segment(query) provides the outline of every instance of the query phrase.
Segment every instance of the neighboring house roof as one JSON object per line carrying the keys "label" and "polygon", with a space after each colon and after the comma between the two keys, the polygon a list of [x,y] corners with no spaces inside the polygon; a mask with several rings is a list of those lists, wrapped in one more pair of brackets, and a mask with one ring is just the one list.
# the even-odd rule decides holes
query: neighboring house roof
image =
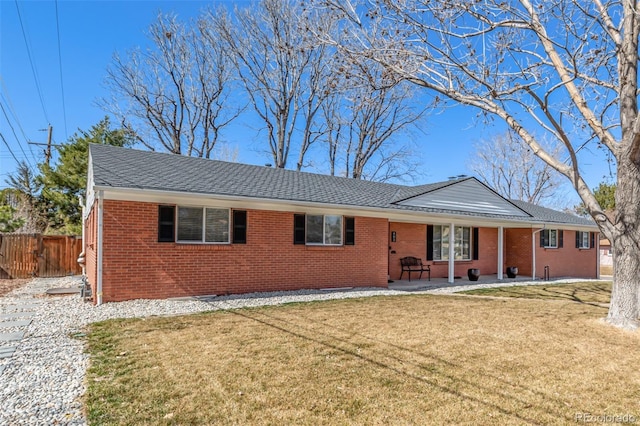
{"label": "neighboring house roof", "polygon": [[260,166],[233,163],[179,155],[136,150],[103,145],[90,145],[89,179],[95,187],[105,190],[109,188],[174,192],[197,195],[216,195],[261,200],[275,200],[294,203],[313,203],[347,207],[383,209],[392,211],[462,216],[532,223],[556,223],[587,227],[596,227],[592,220],[564,213],[523,202],[505,199],[475,178],[467,178],[424,185],[410,186],[369,181]]}

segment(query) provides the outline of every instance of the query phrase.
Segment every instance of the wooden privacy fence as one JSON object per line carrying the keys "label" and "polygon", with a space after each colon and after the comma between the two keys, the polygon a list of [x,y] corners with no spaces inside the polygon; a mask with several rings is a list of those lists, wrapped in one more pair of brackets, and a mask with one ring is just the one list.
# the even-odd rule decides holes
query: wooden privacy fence
{"label": "wooden privacy fence", "polygon": [[77,262],[78,257],[82,250],[82,241],[80,237],[70,236],[53,236],[37,234],[0,234],[0,278],[59,277],[69,275],[76,275],[81,273],[81,269]]}

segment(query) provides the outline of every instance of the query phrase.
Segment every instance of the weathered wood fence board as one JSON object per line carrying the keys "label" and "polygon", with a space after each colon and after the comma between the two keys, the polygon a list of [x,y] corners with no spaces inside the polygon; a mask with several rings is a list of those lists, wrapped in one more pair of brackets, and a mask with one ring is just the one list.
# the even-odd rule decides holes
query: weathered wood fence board
{"label": "weathered wood fence board", "polygon": [[81,268],[77,263],[77,259],[82,250],[82,243],[81,238],[73,236],[44,236],[40,234],[0,234],[0,278],[56,277],[70,275],[76,275],[81,273]]}

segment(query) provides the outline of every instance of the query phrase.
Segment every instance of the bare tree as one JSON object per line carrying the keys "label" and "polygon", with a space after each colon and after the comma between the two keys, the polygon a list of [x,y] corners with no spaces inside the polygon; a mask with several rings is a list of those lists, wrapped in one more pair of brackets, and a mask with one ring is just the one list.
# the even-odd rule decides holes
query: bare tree
{"label": "bare tree", "polygon": [[179,22],[176,16],[161,14],[150,28],[149,36],[154,48],[147,51],[134,50],[124,59],[116,54],[107,72],[106,85],[112,92],[112,99],[102,101],[103,107],[121,120],[123,127],[135,134],[139,142],[151,149],[160,149],[177,154],[192,155],[209,158],[223,128],[239,115],[241,108],[229,102],[234,74],[226,51],[214,29],[203,19],[194,24],[186,24]]}
{"label": "bare tree", "polygon": [[[375,170],[379,172],[384,169],[384,164],[394,157],[396,160],[408,158],[400,154],[408,147],[396,147],[396,152],[386,156],[382,149],[392,136],[396,136],[403,130],[416,122],[422,116],[422,111],[415,111],[410,104],[409,86],[402,84],[397,84],[390,87],[375,88],[369,85],[363,85],[351,90],[347,108],[350,119],[348,123],[349,132],[346,147],[346,172],[347,176],[372,180],[377,173],[367,174],[367,165],[373,165]],[[377,178],[385,177],[384,181],[392,177],[387,172]],[[377,162],[373,161],[378,155],[382,155]]]}
{"label": "bare tree", "polygon": [[412,145],[410,138],[406,138],[407,142],[400,144],[397,137],[409,135],[408,130],[420,120],[426,111],[423,107],[415,107],[409,84],[390,79],[381,67],[374,63],[349,63],[342,58],[336,60],[336,71],[332,78],[333,93],[325,100],[323,107],[324,123],[324,138],[327,143],[328,156],[331,174],[335,175],[337,167],[344,176],[360,179],[383,181],[394,180],[406,180],[415,176],[417,156],[411,155]]}
{"label": "bare tree", "polygon": [[538,158],[527,145],[518,140],[518,136],[510,131],[487,140],[482,141],[476,145],[476,151],[469,163],[469,168],[478,175],[481,180],[493,188],[499,193],[507,198],[525,201],[536,204],[547,204],[555,199],[561,183],[559,174],[549,165]]}
{"label": "bare tree", "polygon": [[[612,242],[615,275],[607,322],[620,327],[638,328],[640,312],[640,143],[640,117],[638,113],[638,41],[640,30],[640,16],[637,2],[560,0],[552,2],[524,0],[491,0],[472,2],[466,0],[402,1],[367,0],[356,4],[357,0],[326,0],[318,3],[333,13],[342,14],[351,37],[340,40],[324,39],[356,58],[369,58],[381,64],[388,70],[441,98],[476,107],[486,114],[503,120],[537,156],[568,179],[604,235]],[[580,166],[580,149],[585,146],[600,147],[610,153],[617,163],[616,213],[614,220],[609,220],[582,176]],[[542,137],[562,144],[568,156],[566,161],[543,147]]]}
{"label": "bare tree", "polygon": [[233,57],[239,77],[244,85],[254,110],[265,124],[269,148],[276,167],[285,168],[296,136],[301,135],[296,167],[299,171],[304,165],[304,158],[310,146],[320,136],[316,130],[315,119],[328,93],[325,86],[331,73],[330,62],[331,53],[327,46],[318,44],[311,36],[310,27],[317,25],[322,21],[331,26],[329,15],[318,15],[315,10],[306,8],[296,1],[264,0],[251,8],[236,8],[233,16],[220,13],[210,14],[209,19],[216,24],[217,29],[226,43],[228,53]]}

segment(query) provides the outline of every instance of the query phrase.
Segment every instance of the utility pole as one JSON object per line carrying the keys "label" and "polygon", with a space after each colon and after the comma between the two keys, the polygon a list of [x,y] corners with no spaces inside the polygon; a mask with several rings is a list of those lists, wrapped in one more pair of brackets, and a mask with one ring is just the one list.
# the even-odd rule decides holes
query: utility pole
{"label": "utility pole", "polygon": [[[47,144],[43,143],[29,142],[28,143],[33,145],[46,146],[45,153],[45,159],[47,166],[49,166],[52,154],[51,150],[52,146],[62,146],[59,144],[52,144],[52,132],[53,128],[50,124],[48,127],[48,133]],[[40,129],[43,131],[46,129]]]}
{"label": "utility pole", "polygon": [[49,166],[51,157],[51,152],[52,132],[52,127],[49,123],[48,130],[47,147],[45,153],[45,159],[47,166]]}

